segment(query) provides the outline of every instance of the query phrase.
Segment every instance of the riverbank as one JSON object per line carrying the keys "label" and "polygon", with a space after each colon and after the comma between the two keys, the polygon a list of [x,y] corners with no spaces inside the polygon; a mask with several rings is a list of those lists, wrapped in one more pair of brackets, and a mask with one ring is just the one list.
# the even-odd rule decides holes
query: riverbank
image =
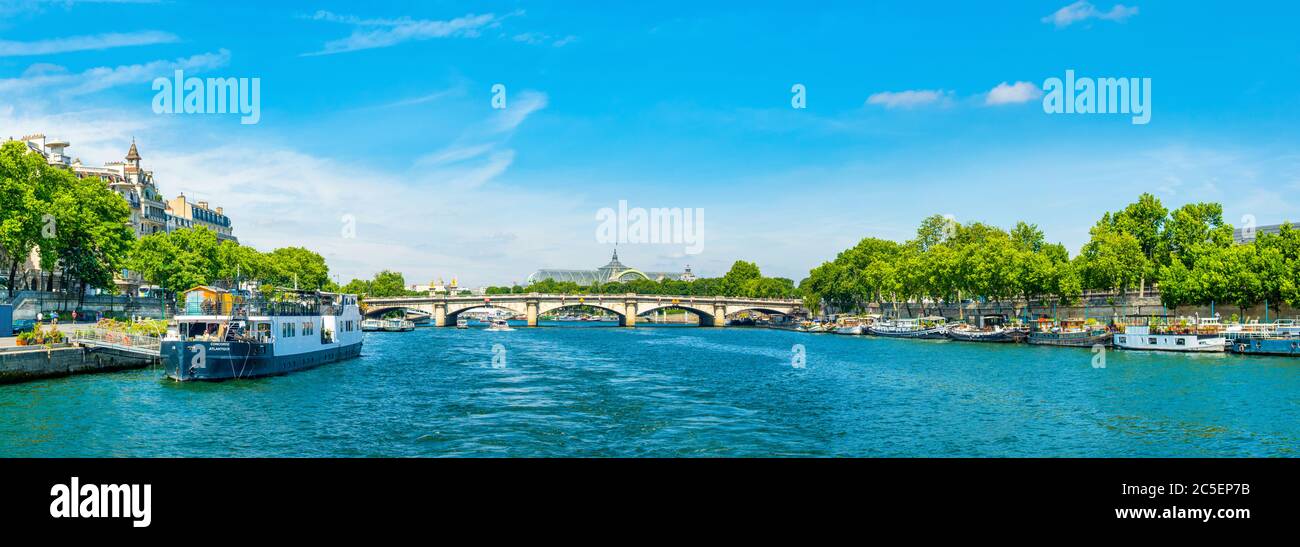
{"label": "riverbank", "polygon": [[0,348],[0,384],[8,384],[83,374],[117,371],[151,366],[157,364],[157,359],[109,349],[89,348],[60,344],[48,348],[41,346],[8,347]]}

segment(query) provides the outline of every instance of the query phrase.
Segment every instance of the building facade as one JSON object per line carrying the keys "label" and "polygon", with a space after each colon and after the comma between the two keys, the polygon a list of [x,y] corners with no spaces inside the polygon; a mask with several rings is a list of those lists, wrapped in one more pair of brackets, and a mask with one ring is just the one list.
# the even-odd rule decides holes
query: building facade
{"label": "building facade", "polygon": [[238,241],[233,232],[230,219],[225,215],[222,207],[210,208],[207,201],[190,202],[183,193],[177,197],[167,202],[167,217],[165,223],[170,227],[167,231],[198,226],[204,227],[216,233],[218,239],[225,240]]}

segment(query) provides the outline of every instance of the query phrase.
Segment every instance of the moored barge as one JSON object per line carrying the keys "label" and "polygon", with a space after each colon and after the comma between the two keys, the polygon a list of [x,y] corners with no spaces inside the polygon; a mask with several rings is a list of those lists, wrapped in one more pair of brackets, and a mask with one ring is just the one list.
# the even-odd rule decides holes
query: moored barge
{"label": "moored barge", "polygon": [[361,318],[356,296],[330,293],[287,291],[284,298],[272,300],[208,287],[197,287],[185,292],[181,312],[176,318],[176,327],[160,344],[165,376],[178,381],[240,379],[284,374],[360,356],[363,341]]}

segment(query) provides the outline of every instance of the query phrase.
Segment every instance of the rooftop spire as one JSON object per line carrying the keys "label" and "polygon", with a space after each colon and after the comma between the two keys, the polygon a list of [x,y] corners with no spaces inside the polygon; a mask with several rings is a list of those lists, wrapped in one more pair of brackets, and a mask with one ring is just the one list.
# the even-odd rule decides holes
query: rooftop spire
{"label": "rooftop spire", "polygon": [[133,139],[129,151],[126,157],[127,160],[132,161],[139,161],[141,158],[138,152],[134,138]]}

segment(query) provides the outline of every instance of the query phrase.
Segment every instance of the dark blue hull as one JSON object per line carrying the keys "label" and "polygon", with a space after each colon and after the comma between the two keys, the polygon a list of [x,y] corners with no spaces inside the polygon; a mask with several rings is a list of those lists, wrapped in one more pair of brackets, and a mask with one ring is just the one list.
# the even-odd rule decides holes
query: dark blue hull
{"label": "dark blue hull", "polygon": [[1290,356],[1300,356],[1300,340],[1294,339],[1256,339],[1242,338],[1229,341],[1228,348],[1230,352],[1246,355],[1267,355]]}
{"label": "dark blue hull", "polygon": [[252,378],[281,375],[359,356],[362,344],[327,347],[316,351],[289,355],[275,355],[272,344],[236,342],[168,341],[162,343],[161,353],[165,376],[178,381],[211,381]]}

